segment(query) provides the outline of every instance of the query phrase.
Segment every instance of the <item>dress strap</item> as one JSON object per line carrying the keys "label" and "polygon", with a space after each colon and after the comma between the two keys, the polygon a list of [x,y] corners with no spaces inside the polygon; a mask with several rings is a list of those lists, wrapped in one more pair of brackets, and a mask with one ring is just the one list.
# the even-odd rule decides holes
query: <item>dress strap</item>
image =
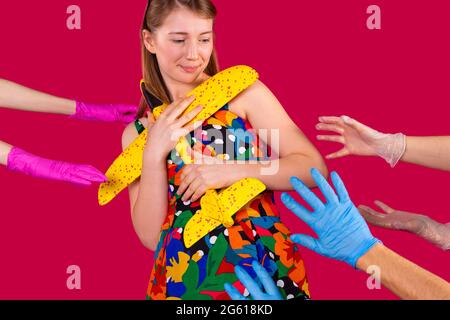
{"label": "dress strap", "polygon": [[137,131],[140,135],[145,129],[145,128],[139,119],[136,119],[134,123]]}

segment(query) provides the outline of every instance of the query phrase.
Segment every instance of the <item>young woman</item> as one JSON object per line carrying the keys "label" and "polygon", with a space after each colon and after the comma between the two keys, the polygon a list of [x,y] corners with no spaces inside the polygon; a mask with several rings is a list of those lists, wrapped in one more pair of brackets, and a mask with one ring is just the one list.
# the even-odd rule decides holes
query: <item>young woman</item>
{"label": "young woman", "polygon": [[[8,108],[27,111],[51,113],[68,115],[72,118],[85,120],[115,122],[116,121],[128,123],[133,121],[137,110],[137,106],[123,105],[98,105],[85,103],[66,99],[53,96],[30,89],[10,81],[0,79],[0,107]],[[6,166],[9,171],[22,173],[35,177],[64,181],[79,185],[90,185],[94,182],[101,182],[106,181],[106,178],[101,172],[89,165],[81,165],[47,159],[31,154],[17,147],[12,146],[4,142],[0,141],[0,165]]]}
{"label": "young woman", "polygon": [[[325,176],[327,171],[321,156],[286,113],[276,98],[260,80],[243,92],[202,124],[202,129],[193,133],[193,126],[185,126],[202,108],[195,109],[185,116],[179,117],[192,101],[194,97],[183,98],[193,89],[219,71],[215,52],[213,27],[216,9],[210,0],[151,0],[145,14],[142,30],[143,73],[146,89],[160,100],[170,104],[156,122],[151,115],[136,122],[125,129],[122,140],[123,148],[127,147],[146,126],[150,129],[144,153],[141,179],[129,187],[132,218],[135,230],[143,244],[150,250],[155,250],[155,259],[147,294],[148,299],[229,299],[223,285],[229,281],[244,290],[234,273],[234,266],[240,265],[255,277],[250,266],[255,259],[264,266],[280,288],[285,298],[309,298],[308,288],[303,261],[293,242],[289,238],[289,231],[280,221],[273,194],[273,190],[293,190],[288,180],[292,176],[300,176],[310,187],[314,183],[309,174],[310,167],[318,167]],[[183,230],[187,222],[200,208],[200,197],[209,189],[225,188],[246,177],[257,178],[265,184],[268,190],[251,201],[234,216],[234,225],[227,228],[221,225],[191,247],[186,249],[183,240]],[[256,134],[248,141],[232,133],[238,130],[255,132],[260,129],[274,129],[279,131],[279,158],[270,161],[272,166],[278,167],[276,174],[266,175],[261,172],[265,165],[246,161],[261,158],[256,145]],[[185,165],[178,159],[169,159],[169,154],[176,144],[173,134],[182,128],[192,131],[187,138],[194,149],[202,146],[212,154],[227,160],[223,163]],[[224,144],[232,145],[235,155],[222,154]],[[270,146],[274,142],[269,138],[265,142]],[[215,139],[218,135],[223,137],[220,141]],[[231,161],[236,159],[243,160],[237,163]],[[139,114],[144,115],[144,107]]]}

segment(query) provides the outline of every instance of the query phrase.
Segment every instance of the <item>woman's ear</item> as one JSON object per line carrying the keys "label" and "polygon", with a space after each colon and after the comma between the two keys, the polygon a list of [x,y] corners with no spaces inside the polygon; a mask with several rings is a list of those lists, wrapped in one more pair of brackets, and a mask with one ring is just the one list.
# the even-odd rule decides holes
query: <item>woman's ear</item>
{"label": "woman's ear", "polygon": [[154,34],[147,30],[143,30],[142,33],[143,41],[146,48],[150,53],[155,54],[156,54],[155,42],[154,38]]}

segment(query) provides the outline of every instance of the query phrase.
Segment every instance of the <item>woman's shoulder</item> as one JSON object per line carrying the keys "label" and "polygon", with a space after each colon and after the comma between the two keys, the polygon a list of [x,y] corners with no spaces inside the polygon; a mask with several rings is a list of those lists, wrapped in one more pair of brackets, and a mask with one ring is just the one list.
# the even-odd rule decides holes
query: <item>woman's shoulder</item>
{"label": "woman's shoulder", "polygon": [[148,120],[145,116],[141,118],[128,124],[125,128],[122,134],[122,149],[126,149],[139,135],[138,129],[137,126],[137,122],[138,120],[140,124],[146,128],[148,127]]}
{"label": "woman's shoulder", "polygon": [[260,80],[256,80],[256,82],[242,92],[229,103],[230,111],[234,112],[243,118],[247,118],[248,112],[250,111],[249,107],[250,108],[257,106],[260,102],[273,97],[272,93],[264,83]]}

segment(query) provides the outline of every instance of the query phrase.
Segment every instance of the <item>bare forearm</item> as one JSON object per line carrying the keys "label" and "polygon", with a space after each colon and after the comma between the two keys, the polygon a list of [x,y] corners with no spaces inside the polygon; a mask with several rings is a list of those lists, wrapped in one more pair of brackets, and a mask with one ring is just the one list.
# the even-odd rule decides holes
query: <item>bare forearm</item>
{"label": "bare forearm", "polygon": [[8,155],[13,147],[10,145],[4,142],[0,141],[0,164],[6,166],[7,164]]}
{"label": "bare forearm", "polygon": [[417,235],[421,237],[444,250],[450,250],[450,223],[444,224],[438,222],[434,220],[429,217],[423,216],[422,219],[423,222],[420,229],[418,230]]}
{"label": "bare forearm", "polygon": [[408,260],[402,257],[388,248],[380,244],[376,244],[363,256],[357,261],[357,268],[365,272],[371,266],[376,266],[380,269],[381,284],[387,288],[402,299],[450,299],[450,284],[441,278],[420,267]]}
{"label": "bare forearm", "polygon": [[137,200],[134,207],[132,218],[135,229],[140,239],[149,249],[154,250],[156,247],[161,228],[167,213],[168,203],[168,190],[167,175],[165,161],[155,160],[150,159],[148,160],[144,159],[144,163],[141,176],[140,187]]}
{"label": "bare forearm", "polygon": [[405,153],[401,159],[402,161],[416,164],[432,168],[450,171],[450,136],[438,136],[434,137],[406,137],[406,149]]}
{"label": "bare forearm", "polygon": [[240,164],[242,163],[234,164],[239,167],[237,169],[241,174],[240,178],[251,177],[259,179],[266,185],[269,190],[293,190],[292,186],[289,181],[292,176],[295,176],[301,179],[304,183],[310,187],[316,186],[310,174],[310,169],[314,167],[318,169],[326,177],[328,173],[325,163],[320,159],[315,159],[304,155],[294,154],[276,160],[272,160],[266,164],[261,163],[253,164]]}
{"label": "bare forearm", "polygon": [[2,79],[0,79],[0,107],[4,107],[9,108],[27,111],[51,113],[69,115],[75,114],[76,109],[76,102],[72,100],[57,97],[28,88],[13,82]]}

